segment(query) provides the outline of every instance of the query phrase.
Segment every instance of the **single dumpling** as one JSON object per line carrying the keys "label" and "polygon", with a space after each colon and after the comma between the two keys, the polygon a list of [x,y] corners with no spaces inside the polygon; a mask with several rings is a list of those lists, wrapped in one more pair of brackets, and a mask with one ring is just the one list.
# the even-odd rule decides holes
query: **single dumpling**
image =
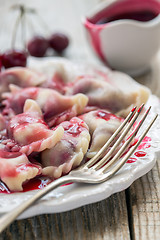
{"label": "single dumpling", "polygon": [[6,70],[0,73],[0,100],[1,98],[1,94],[9,90],[9,84],[14,84],[21,87],[37,86],[41,84],[45,81],[46,81],[46,77],[42,74],[26,68],[22,67],[15,67]]}
{"label": "single dumpling", "polygon": [[0,149],[0,178],[3,182],[8,187],[10,191],[21,191],[24,189],[23,188],[22,184],[31,179],[41,174],[41,169],[40,165],[34,164],[33,164],[30,162],[25,154],[18,152],[9,152],[3,149]]}
{"label": "single dumpling", "polygon": [[119,115],[125,117],[134,106],[140,107],[144,103],[146,103],[148,99],[150,94],[150,90],[146,87],[137,83],[131,78],[125,74],[117,72],[113,72],[113,73],[108,75],[104,79],[97,76],[87,76],[87,75],[77,79],[72,85],[68,87],[66,94],[69,95],[80,93],[85,94],[88,98],[88,105],[91,106],[96,106],[94,107],[105,109],[111,112]]}
{"label": "single dumpling", "polygon": [[88,149],[90,139],[90,135],[88,131],[88,126],[80,119],[76,117],[75,117],[70,120],[71,121],[66,121],[60,124],[64,129],[64,135],[60,141],[53,147],[42,152],[41,157],[41,161],[43,169],[42,170],[42,174],[46,175],[53,178],[59,178],[62,174],[66,174],[70,172],[71,170],[72,169],[80,165]]}
{"label": "single dumpling", "polygon": [[52,89],[46,88],[32,87],[23,89],[13,85],[10,85],[10,89],[11,91],[12,92],[3,94],[3,97],[7,99],[2,102],[5,106],[4,110],[3,111],[4,114],[8,113],[10,117],[11,117],[16,114],[22,113],[24,105],[26,99],[33,99],[39,106],[40,107],[43,114],[44,119],[48,124],[51,127],[56,125],[62,122],[62,121],[69,120],[73,117],[78,115],[82,113],[84,109],[88,102],[88,98],[85,95],[81,94],[77,94],[73,96],[65,96]]}
{"label": "single dumpling", "polygon": [[123,118],[117,116],[105,110],[95,110],[97,111],[92,111],[83,115],[80,116],[81,119],[88,125],[90,134],[91,134],[91,141],[90,148],[87,154],[87,157],[90,158],[94,156],[103,146],[111,136],[116,130],[122,122],[123,120]]}
{"label": "single dumpling", "polygon": [[13,117],[9,122],[7,128],[8,137],[9,139],[13,139],[20,147],[19,151],[26,154],[27,155],[31,154],[33,152],[39,152],[45,150],[43,149],[51,148],[61,139],[64,133],[64,130],[62,126],[57,127],[55,130],[50,130],[46,123],[45,123],[43,119],[41,110],[37,103],[31,99],[27,99],[25,103],[24,108],[24,112]]}

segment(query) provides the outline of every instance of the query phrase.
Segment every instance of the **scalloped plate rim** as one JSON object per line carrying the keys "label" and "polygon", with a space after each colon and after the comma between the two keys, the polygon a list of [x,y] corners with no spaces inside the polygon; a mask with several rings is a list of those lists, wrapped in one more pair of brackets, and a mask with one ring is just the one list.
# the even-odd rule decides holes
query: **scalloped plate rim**
{"label": "scalloped plate rim", "polygon": [[[157,129],[158,129],[160,134],[160,123],[158,128],[154,126],[150,136],[156,135],[151,139],[154,139],[155,146],[148,150],[150,159],[148,157],[144,166],[143,160],[139,159],[132,165],[128,165],[130,167],[125,167],[126,165],[111,179],[106,182],[99,184],[95,185],[83,184],[73,184],[57,188],[27,210],[21,215],[20,215],[18,219],[23,219],[34,216],[38,215],[43,214],[55,213],[68,211],[82,206],[93,203],[103,200],[107,198],[113,194],[121,191],[129,187],[134,181],[148,172],[152,169],[160,155],[160,145],[158,139],[156,141]],[[6,194],[0,193],[0,215],[11,210],[12,209],[39,190],[29,191],[30,192],[20,193]],[[159,102],[160,103],[159,99],[155,95],[151,95],[146,105],[153,105],[152,112],[151,110],[152,115],[158,112],[160,116]],[[4,207],[4,201],[7,204]],[[135,164],[136,167],[131,167]],[[121,184],[117,184],[118,181]],[[156,133],[154,132],[156,128]]]}

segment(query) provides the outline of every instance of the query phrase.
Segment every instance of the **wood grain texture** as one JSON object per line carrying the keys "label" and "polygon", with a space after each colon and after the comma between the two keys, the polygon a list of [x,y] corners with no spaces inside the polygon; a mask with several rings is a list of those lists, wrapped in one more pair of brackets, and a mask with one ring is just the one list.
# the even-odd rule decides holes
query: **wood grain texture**
{"label": "wood grain texture", "polygon": [[147,174],[141,178],[137,180],[134,184],[132,184],[129,191],[130,193],[130,219],[132,219],[132,235],[134,240],[143,239],[148,240],[153,239],[157,239],[158,240],[160,236],[160,183],[159,185],[160,177],[160,165],[159,161],[157,161],[156,166]]}
{"label": "wood grain texture", "polygon": [[74,210],[62,213],[46,215],[42,215],[23,220],[16,221],[1,234],[0,240],[17,240],[21,239],[26,240],[55,240],[59,239],[66,240],[70,240],[74,239],[79,240],[88,240],[92,239],[107,240],[115,239],[116,240],[129,240],[130,236],[128,226],[128,219],[125,196],[125,192],[114,194],[114,195],[103,201],[93,204],[88,205]]}
{"label": "wood grain texture", "polygon": [[[147,174],[133,183],[130,188],[128,194],[130,202],[128,206],[128,211],[130,212],[131,230],[132,239],[136,240],[140,239],[151,240],[149,239],[159,240],[160,238],[160,180],[160,159],[157,159],[157,162],[154,168]],[[148,72],[144,75],[136,78],[137,81],[149,87],[152,93],[160,97],[160,70],[159,66],[160,62],[160,51],[152,64]]]}

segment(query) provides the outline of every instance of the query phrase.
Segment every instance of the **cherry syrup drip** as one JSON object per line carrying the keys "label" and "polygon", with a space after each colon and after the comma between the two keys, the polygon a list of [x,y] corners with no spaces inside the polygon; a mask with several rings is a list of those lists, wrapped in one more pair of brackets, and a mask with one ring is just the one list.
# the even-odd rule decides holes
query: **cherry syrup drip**
{"label": "cherry syrup drip", "polygon": [[78,136],[82,131],[83,126],[82,125],[82,121],[81,123],[75,122],[77,123],[73,124],[72,123],[65,127],[64,126],[64,131],[70,134],[74,137]]}
{"label": "cherry syrup drip", "polygon": [[[47,186],[47,185],[53,181],[53,180],[50,179],[46,177],[37,177],[35,178],[30,180],[24,184],[23,185],[23,192],[33,191],[34,190],[42,189]],[[2,181],[0,181],[0,193],[10,194],[12,193]],[[71,185],[73,183],[71,182],[66,184],[65,184],[60,187]]]}
{"label": "cherry syrup drip", "polygon": [[136,162],[137,158],[131,157],[130,157],[127,162],[128,163],[132,163]]}
{"label": "cherry syrup drip", "polygon": [[133,154],[138,157],[142,157],[146,156],[147,153],[143,151],[138,151]]}
{"label": "cherry syrup drip", "polygon": [[113,114],[109,112],[104,111],[100,110],[102,111],[98,111],[96,114],[97,117],[105,120],[108,121],[112,119],[117,119],[121,120],[121,118],[116,116],[116,115]]}
{"label": "cherry syrup drip", "polygon": [[[151,141],[151,138],[147,136],[145,136],[142,142],[137,148],[137,150],[134,154],[135,157],[131,157],[128,159],[127,163],[132,163],[136,162],[137,158],[136,157],[141,158],[145,156],[146,156],[147,153],[144,151],[142,151],[142,149],[146,149],[151,147],[151,144],[147,143]],[[131,144],[131,148],[133,146],[137,143],[138,139],[136,139],[132,145]]]}

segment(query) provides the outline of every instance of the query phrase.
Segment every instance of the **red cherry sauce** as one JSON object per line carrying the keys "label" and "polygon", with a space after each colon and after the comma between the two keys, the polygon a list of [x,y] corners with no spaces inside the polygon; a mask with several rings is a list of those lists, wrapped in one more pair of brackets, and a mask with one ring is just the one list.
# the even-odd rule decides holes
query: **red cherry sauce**
{"label": "red cherry sauce", "polygon": [[146,156],[147,153],[143,151],[138,151],[133,154],[137,157],[142,157]]}
{"label": "red cherry sauce", "polygon": [[55,73],[51,79],[50,79],[41,86],[44,87],[50,88],[56,90],[62,94],[66,93],[65,92],[65,89],[66,85],[65,81],[59,73]]}
{"label": "red cherry sauce", "polygon": [[[49,178],[45,177],[37,177],[33,179],[32,179],[27,182],[23,184],[23,192],[27,192],[28,191],[41,189],[48,185],[51,181]],[[12,193],[2,181],[0,181],[0,193]]]}
{"label": "red cherry sauce", "polygon": [[114,16],[110,16],[103,19],[99,19],[101,20],[96,23],[97,24],[104,24],[106,23],[115,21],[120,20],[126,19],[127,20],[133,20],[145,22],[153,20],[154,18],[158,16],[158,13],[150,11],[151,10],[135,11],[133,9],[133,11],[121,13]]}
{"label": "red cherry sauce", "polygon": [[103,62],[107,64],[107,59],[104,57],[101,45],[100,34],[103,29],[108,27],[115,23],[115,22],[123,20],[133,20],[143,22],[151,21],[159,15],[160,11],[160,2],[159,2],[155,0],[122,0],[114,2],[113,3],[99,11],[94,16],[90,17],[85,20],[84,24],[89,33],[89,36],[91,40],[91,44],[92,44],[96,54],[98,55]]}
{"label": "red cherry sauce", "polygon": [[72,122],[71,122],[66,126],[62,126],[64,127],[64,131],[68,133],[69,135],[70,133],[73,137],[77,137],[83,130],[84,128],[83,124],[85,123],[82,121],[78,122],[77,120],[77,122],[72,120]]}
{"label": "red cherry sauce", "polygon": [[102,76],[104,80],[110,84],[115,86],[116,85],[112,82],[114,81],[111,81],[111,80],[107,74],[99,70],[95,70],[97,74],[101,76],[101,78]]}
{"label": "red cherry sauce", "polygon": [[141,144],[138,146],[137,150],[140,150],[146,148],[144,149],[149,148],[151,147],[151,144],[149,143],[151,140],[151,138],[147,136],[143,139],[143,140]]}
{"label": "red cherry sauce", "polygon": [[[137,159],[136,157],[140,158],[146,156],[147,153],[144,151],[142,151],[142,149],[146,149],[151,147],[151,144],[149,143],[151,140],[151,138],[147,136],[145,136],[141,143],[137,148],[137,150],[134,154],[135,157],[130,157],[127,162],[128,163],[132,163],[136,161]],[[139,139],[135,139],[135,140],[130,147],[134,146],[137,142],[138,140]]]}
{"label": "red cherry sauce", "polygon": [[44,108],[44,119],[50,127],[51,127],[55,126],[63,121],[71,119],[72,115],[73,117],[72,112],[73,102],[70,96],[65,96],[61,97],[59,96],[55,97],[54,94],[52,99],[52,95],[50,99],[47,100],[47,101]]}
{"label": "red cherry sauce", "polygon": [[13,114],[19,114],[23,112],[23,108],[26,100],[29,99],[36,99],[38,92],[38,88],[34,87],[30,87],[28,88],[21,89],[18,91],[17,89],[16,93],[12,93],[12,94],[9,98],[5,99],[2,103],[5,107],[3,110],[3,115],[8,115],[9,112],[12,111],[15,113]]}
{"label": "red cherry sauce", "polygon": [[103,119],[107,121],[111,120],[112,119],[119,119],[121,122],[123,119],[109,112],[101,110],[100,110],[96,112],[96,117],[99,118]]}
{"label": "red cherry sauce", "polygon": [[16,93],[15,96],[14,96],[9,100],[10,102],[10,107],[14,110],[15,114],[19,114],[23,112],[23,108],[26,100],[29,99],[36,99],[38,92],[38,88],[34,87],[30,87],[30,88],[23,89],[18,92],[20,93]]}
{"label": "red cherry sauce", "polygon": [[[4,166],[4,171],[1,172],[2,175],[6,177],[14,177],[19,173],[22,171],[26,170],[31,167],[35,167],[39,169],[39,166],[31,163],[22,163],[15,167],[11,165],[12,166],[10,166],[6,164],[6,169]],[[24,154],[17,152],[9,152],[4,150],[0,150],[0,158],[4,160],[4,161],[8,159],[15,159],[19,157]],[[3,168],[3,163],[2,166]],[[39,172],[40,174],[40,171]]]}
{"label": "red cherry sauce", "polygon": [[[13,117],[8,128],[8,137],[12,139],[14,134],[14,131],[18,130],[16,129],[21,129],[23,132],[23,130],[26,126],[26,125],[30,124],[39,123],[45,125],[43,126],[47,126],[45,122],[43,120],[30,115],[31,114],[25,113],[23,113],[18,115],[14,117]],[[39,129],[37,126],[37,129],[34,129],[34,134],[30,134],[27,138],[27,142],[28,144],[34,141],[37,141],[41,139],[46,137],[47,132],[42,129]]]}
{"label": "red cherry sauce", "polygon": [[137,158],[131,157],[130,157],[127,162],[128,163],[132,163],[136,162]]}
{"label": "red cherry sauce", "polygon": [[[54,127],[61,123],[61,122],[66,121],[69,119],[70,119],[71,112],[69,108],[68,110],[64,111],[62,111],[62,112],[58,114],[53,116],[53,117],[48,120],[45,118],[47,118],[45,114],[44,113],[44,117],[47,123],[50,128]],[[61,109],[60,107],[59,109]]]}
{"label": "red cherry sauce", "polygon": [[[27,182],[23,184],[23,191],[21,192],[26,192],[35,190],[42,189],[48,185],[48,184],[52,182],[52,180],[44,176],[40,177],[37,177],[33,179],[32,179]],[[7,186],[0,180],[0,193],[10,194],[13,193],[13,192],[9,190]],[[73,182],[69,183],[68,183],[61,186],[61,187],[69,185],[73,184],[71,183]]]}
{"label": "red cherry sauce", "polygon": [[66,84],[65,84],[64,80],[61,75],[57,73],[53,76],[52,81],[52,85],[53,89],[54,89],[63,94],[65,93],[65,90],[64,89]]}
{"label": "red cherry sauce", "polygon": [[88,29],[89,33],[89,38],[90,36],[92,46],[95,51],[95,52],[105,64],[106,60],[101,47],[100,34],[101,30],[105,27],[102,25],[98,25],[92,26],[93,24],[88,20],[86,20],[86,22],[84,24],[87,29]]}
{"label": "red cherry sauce", "polygon": [[52,180],[46,177],[37,177],[33,179],[32,179],[26,183],[24,184],[23,185],[23,192],[25,192],[33,190],[42,189],[49,184]]}
{"label": "red cherry sauce", "polygon": [[[40,176],[42,177],[39,177],[32,179],[26,183],[24,184],[23,185],[23,192],[27,192],[28,191],[42,189],[47,186],[47,185],[53,181],[54,180],[52,180],[49,178],[44,176]],[[68,183],[61,186],[66,186],[71,184],[73,183]]]}
{"label": "red cherry sauce", "polygon": [[[24,188],[24,192],[26,191],[38,189],[42,188],[47,184],[51,182],[52,181],[48,178],[42,177],[37,177],[25,183],[23,187]],[[30,163],[29,163],[20,164],[20,165],[16,167],[7,168],[6,173],[4,171],[5,176],[10,177],[16,177],[16,175],[22,171],[27,170],[28,168],[37,167],[35,168],[39,169],[39,175],[40,173],[40,169],[38,165]],[[6,159],[16,158],[23,154],[19,152],[9,152],[2,150],[0,150],[0,157]],[[12,193],[4,183],[0,180],[0,193]]]}
{"label": "red cherry sauce", "polygon": [[20,156],[21,155],[23,154],[19,152],[9,152],[2,150],[0,150],[0,158],[10,159],[11,158],[16,158]]}

